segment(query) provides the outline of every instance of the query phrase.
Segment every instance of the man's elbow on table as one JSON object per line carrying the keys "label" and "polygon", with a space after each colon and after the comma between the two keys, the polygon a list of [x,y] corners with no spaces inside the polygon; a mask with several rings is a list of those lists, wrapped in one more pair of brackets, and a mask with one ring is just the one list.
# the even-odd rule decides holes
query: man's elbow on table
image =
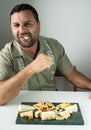
{"label": "man's elbow on table", "polygon": [[91,80],[84,75],[80,72],[75,69],[77,68],[74,68],[70,73],[65,76],[71,83],[80,88],[87,89],[91,89]]}
{"label": "man's elbow on table", "polygon": [[5,96],[3,95],[1,96],[0,97],[0,106],[4,105],[8,102],[6,101],[5,100]]}

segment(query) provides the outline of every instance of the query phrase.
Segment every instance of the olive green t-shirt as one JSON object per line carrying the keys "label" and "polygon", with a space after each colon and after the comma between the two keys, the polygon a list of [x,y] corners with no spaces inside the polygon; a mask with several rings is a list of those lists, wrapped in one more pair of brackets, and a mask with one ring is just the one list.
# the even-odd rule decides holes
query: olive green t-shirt
{"label": "olive green t-shirt", "polygon": [[[52,66],[48,69],[46,69],[43,71],[39,73],[35,74],[28,80],[26,84],[23,88],[23,89],[30,90],[56,90],[55,80],[54,77],[56,69],[57,68],[63,75],[67,74],[71,72],[73,68],[73,66],[69,59],[65,53],[65,51],[63,47],[58,41],[54,39],[41,36],[39,36],[39,51],[37,55],[37,56],[42,53],[46,54],[52,57],[53,58],[53,62]],[[25,52],[21,49],[19,44],[14,40],[6,44],[4,48],[0,51],[0,80],[6,80],[17,74],[20,71],[26,66],[32,62],[33,61],[32,57],[31,57]],[[37,63],[36,66],[37,68]]]}

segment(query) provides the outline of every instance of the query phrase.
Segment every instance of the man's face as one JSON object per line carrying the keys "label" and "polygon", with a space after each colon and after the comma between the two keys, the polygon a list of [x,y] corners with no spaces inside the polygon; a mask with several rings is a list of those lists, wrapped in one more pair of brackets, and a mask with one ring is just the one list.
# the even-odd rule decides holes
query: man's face
{"label": "man's face", "polygon": [[16,12],[15,13],[11,15],[11,27],[12,33],[15,39],[22,47],[27,48],[31,47],[33,45],[37,42],[40,30],[40,23],[36,21],[31,11],[27,10],[26,11]]}

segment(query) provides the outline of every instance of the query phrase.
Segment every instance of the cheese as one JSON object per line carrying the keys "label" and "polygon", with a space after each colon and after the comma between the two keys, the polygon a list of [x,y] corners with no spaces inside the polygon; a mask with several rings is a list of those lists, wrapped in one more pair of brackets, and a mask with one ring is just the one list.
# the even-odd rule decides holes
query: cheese
{"label": "cheese", "polygon": [[28,119],[33,119],[33,111],[28,111],[24,112],[21,112],[20,115],[22,117],[28,117]]}
{"label": "cheese", "polygon": [[44,120],[51,120],[56,118],[55,113],[54,111],[45,111],[47,112],[42,112],[41,115],[41,119]]}
{"label": "cheese", "polygon": [[42,111],[38,110],[34,113],[35,118],[39,118],[41,113],[41,112]]}
{"label": "cheese", "polygon": [[75,105],[72,105],[68,107],[65,108],[65,110],[70,112],[71,113],[79,111],[78,110],[77,104],[73,104]]}
{"label": "cheese", "polygon": [[62,103],[56,106],[58,108],[65,108],[69,106],[71,106],[71,104],[69,103],[64,103],[66,102]]}
{"label": "cheese", "polygon": [[64,117],[60,115],[57,115],[56,113],[56,120],[64,120]]}
{"label": "cheese", "polygon": [[67,111],[60,111],[59,114],[60,115],[66,119],[68,119],[70,117],[70,113]]}
{"label": "cheese", "polygon": [[29,105],[20,104],[18,107],[19,112],[27,111],[30,110],[34,110],[35,108],[33,106]]}

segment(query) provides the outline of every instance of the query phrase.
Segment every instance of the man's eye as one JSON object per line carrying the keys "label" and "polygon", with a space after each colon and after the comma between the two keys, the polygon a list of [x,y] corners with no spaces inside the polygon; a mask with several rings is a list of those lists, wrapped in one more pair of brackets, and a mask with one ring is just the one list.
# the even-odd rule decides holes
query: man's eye
{"label": "man's eye", "polygon": [[25,23],[25,25],[26,27],[31,26],[33,25],[30,23]]}
{"label": "man's eye", "polygon": [[13,27],[18,28],[19,26],[20,25],[17,24],[13,25]]}

